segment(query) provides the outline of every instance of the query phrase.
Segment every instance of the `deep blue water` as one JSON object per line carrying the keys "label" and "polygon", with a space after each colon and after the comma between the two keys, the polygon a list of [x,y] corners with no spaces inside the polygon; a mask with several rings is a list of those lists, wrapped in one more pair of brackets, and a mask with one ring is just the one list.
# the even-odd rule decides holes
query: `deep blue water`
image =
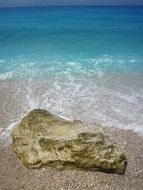
{"label": "deep blue water", "polygon": [[[51,67],[57,71],[70,68],[67,62],[79,62],[81,70],[97,70],[95,69],[106,71],[123,71],[127,72],[134,71],[143,71],[143,7],[45,7],[38,8],[6,8],[0,9],[0,74],[4,74],[11,71],[15,71],[24,67],[29,67],[34,71],[35,68],[47,69],[47,73]],[[74,70],[74,66],[70,69]],[[28,63],[33,63],[32,66]]]}

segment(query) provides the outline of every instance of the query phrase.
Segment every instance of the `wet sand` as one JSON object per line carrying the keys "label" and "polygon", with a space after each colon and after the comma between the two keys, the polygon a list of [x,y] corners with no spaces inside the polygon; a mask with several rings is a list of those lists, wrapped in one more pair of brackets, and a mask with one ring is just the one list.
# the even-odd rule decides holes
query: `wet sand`
{"label": "wet sand", "polygon": [[143,188],[143,137],[136,134],[129,130],[121,130],[113,128],[105,128],[106,133],[107,133],[112,141],[117,144],[119,150],[125,153],[128,161],[128,166],[127,166],[125,175],[109,174],[101,172],[91,172],[85,171],[67,170],[61,171],[51,168],[42,168],[38,170],[36,168],[35,170],[29,169],[22,165],[21,163],[13,152],[11,145],[4,148],[0,145],[0,190],[142,190]]}

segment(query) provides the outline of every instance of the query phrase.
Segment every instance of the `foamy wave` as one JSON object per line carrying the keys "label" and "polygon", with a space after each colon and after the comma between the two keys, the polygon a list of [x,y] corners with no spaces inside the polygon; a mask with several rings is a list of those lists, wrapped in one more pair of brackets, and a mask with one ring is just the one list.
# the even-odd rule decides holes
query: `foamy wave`
{"label": "foamy wave", "polygon": [[[87,77],[86,75],[82,75],[76,78],[66,74],[59,76],[54,77],[49,81],[42,81],[42,83],[36,83],[35,86],[32,80],[28,89],[27,87],[27,95],[26,95],[28,103],[28,109],[40,108],[45,109],[69,119],[76,119],[81,120],[87,122],[97,122],[106,125],[128,129],[133,129],[134,131],[141,130],[141,122],[143,125],[143,118],[140,112],[143,112],[143,108],[142,104],[143,100],[142,96],[143,92],[140,88],[133,91],[134,85],[133,86],[123,83],[123,81],[128,80],[129,76],[124,75],[120,78],[116,77],[116,75],[110,76],[105,75],[102,79],[97,75],[93,77]],[[133,81],[140,83],[139,78],[135,78],[131,75]],[[129,84],[131,80],[130,78]]]}
{"label": "foamy wave", "polygon": [[2,59],[0,59],[0,63],[4,63],[5,61]]}
{"label": "foamy wave", "polygon": [[[130,56],[126,57],[117,56],[105,55],[101,55],[103,56],[99,56],[90,58],[68,58],[48,57],[30,56],[32,57],[21,56],[14,58],[7,59],[3,60],[1,60],[0,65],[3,69],[4,66],[7,72],[3,74],[0,75],[0,80],[4,80],[14,78],[18,78],[24,79],[32,77],[34,78],[43,77],[47,77],[50,75],[55,75],[65,73],[72,75],[75,74],[85,74],[89,76],[99,75],[99,77],[103,77],[104,73],[109,72],[124,72],[129,73],[127,72],[143,71],[143,67],[141,65],[143,58],[141,57]],[[5,63],[4,65],[2,64]]]}
{"label": "foamy wave", "polygon": [[5,74],[0,74],[0,81],[2,81],[7,80],[12,78],[14,74],[14,71],[10,71],[12,72],[3,73]]}
{"label": "foamy wave", "polygon": [[4,146],[9,146],[7,145],[11,144],[11,134],[12,130],[16,127],[17,123],[18,122],[14,122],[7,127],[8,128],[1,129],[0,134],[0,142],[4,144]]}

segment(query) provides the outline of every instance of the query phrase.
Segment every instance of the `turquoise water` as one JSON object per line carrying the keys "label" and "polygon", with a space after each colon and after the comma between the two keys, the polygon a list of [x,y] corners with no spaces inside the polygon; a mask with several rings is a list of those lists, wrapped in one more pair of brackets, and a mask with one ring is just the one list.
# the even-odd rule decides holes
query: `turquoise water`
{"label": "turquoise water", "polygon": [[[51,67],[55,67],[55,70],[66,70],[70,66],[65,63],[68,62],[79,62],[83,70],[94,70],[99,69],[107,71],[123,71],[127,72],[134,71],[143,71],[143,7],[52,7],[44,8],[24,8],[0,9],[0,74],[4,74],[7,72],[15,71],[18,75],[17,69],[21,70],[24,65],[29,68],[36,69],[47,70]],[[34,62],[34,65],[30,66],[29,62]]]}
{"label": "turquoise water", "polygon": [[[8,130],[7,127],[13,122],[18,121],[21,116],[34,108],[40,107],[55,113],[71,119],[79,119],[92,122],[98,122],[106,125],[132,129],[138,131],[143,131],[143,105],[143,11],[143,7],[44,7],[37,8],[6,8],[0,9],[0,69],[1,111],[0,115],[1,121],[0,125]],[[5,132],[4,128],[1,133]],[[7,119],[3,119],[5,115]]]}

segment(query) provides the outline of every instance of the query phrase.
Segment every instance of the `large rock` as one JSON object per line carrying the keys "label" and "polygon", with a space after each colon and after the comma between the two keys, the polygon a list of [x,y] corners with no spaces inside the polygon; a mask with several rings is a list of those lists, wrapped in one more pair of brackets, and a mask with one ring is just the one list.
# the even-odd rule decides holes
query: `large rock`
{"label": "large rock", "polygon": [[96,130],[88,130],[88,127],[79,121],[69,121],[58,117],[44,110],[37,109],[32,111],[26,116],[22,120],[18,126],[14,129],[12,134],[13,142],[13,146],[14,150],[17,155],[27,167],[32,168],[38,168],[42,166],[53,166],[59,168],[78,168],[92,170],[100,170],[108,172],[113,172],[123,174],[125,170],[126,159],[124,155],[118,152],[116,146],[112,144],[99,126],[96,126]]}

